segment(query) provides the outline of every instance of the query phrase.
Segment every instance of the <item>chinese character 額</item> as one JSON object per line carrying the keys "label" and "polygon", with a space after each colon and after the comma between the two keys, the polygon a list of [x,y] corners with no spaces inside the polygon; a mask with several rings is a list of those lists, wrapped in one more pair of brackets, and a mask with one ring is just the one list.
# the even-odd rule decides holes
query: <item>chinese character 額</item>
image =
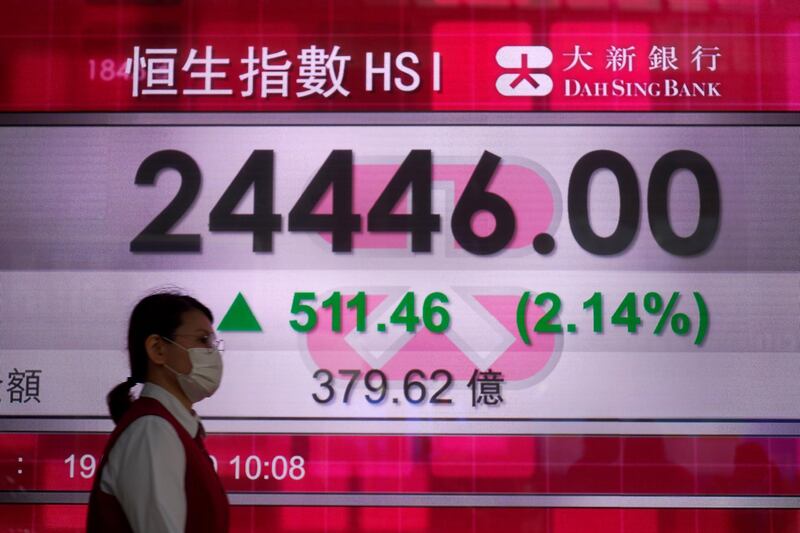
{"label": "chinese character \u984d", "polygon": [[40,404],[40,378],[41,370],[31,370],[19,371],[16,367],[14,370],[8,374],[9,382],[7,390],[10,394],[10,403],[26,403],[33,400]]}

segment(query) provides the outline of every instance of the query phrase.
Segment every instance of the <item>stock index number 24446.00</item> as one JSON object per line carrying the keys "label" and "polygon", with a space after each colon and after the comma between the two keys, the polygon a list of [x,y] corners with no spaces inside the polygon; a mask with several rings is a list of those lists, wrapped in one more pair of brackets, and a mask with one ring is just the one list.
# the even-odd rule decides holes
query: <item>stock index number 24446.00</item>
{"label": "stock index number 24446.00", "polygon": [[[717,176],[710,162],[698,152],[677,150],[664,154],[653,166],[648,183],[646,201],[649,224],[654,239],[668,254],[691,257],[706,251],[714,241],[719,227],[720,196]],[[596,150],[583,155],[574,166],[569,180],[567,210],[571,231],[578,245],[593,255],[614,255],[627,249],[633,241],[639,228],[641,205],[638,178],[632,165],[622,154],[608,150]],[[441,216],[432,212],[432,181],[433,163],[431,150],[411,150],[367,213],[367,232],[408,232],[411,236],[411,250],[416,253],[431,253],[431,234],[441,231]],[[353,247],[353,234],[362,230],[362,215],[353,210],[353,150],[333,150],[288,213],[289,232],[330,232],[333,252],[351,252]],[[282,216],[274,210],[274,151],[255,149],[209,213],[209,231],[252,232],[254,252],[273,252],[273,234],[282,230]],[[508,200],[488,188],[501,162],[500,156],[484,151],[453,210],[450,221],[453,237],[467,252],[478,255],[490,255],[504,250],[514,237],[518,217]],[[139,166],[135,179],[137,186],[153,186],[162,170],[172,169],[180,173],[181,185],[175,197],[130,243],[131,252],[201,252],[201,234],[177,234],[169,232],[190,209],[200,191],[201,170],[192,156],[177,150],[162,150],[149,155]],[[610,171],[616,179],[621,197],[617,226],[609,236],[596,235],[589,222],[589,187],[592,174],[602,170]],[[698,183],[699,215],[695,231],[686,237],[676,234],[669,220],[669,184],[674,174],[682,170],[689,171]],[[494,220],[494,227],[488,235],[479,235],[472,227],[473,216],[486,211]],[[233,212],[251,188],[254,194],[252,214],[241,214]],[[331,213],[314,212],[329,189],[332,193]],[[394,212],[408,190],[411,198],[410,213]]]}

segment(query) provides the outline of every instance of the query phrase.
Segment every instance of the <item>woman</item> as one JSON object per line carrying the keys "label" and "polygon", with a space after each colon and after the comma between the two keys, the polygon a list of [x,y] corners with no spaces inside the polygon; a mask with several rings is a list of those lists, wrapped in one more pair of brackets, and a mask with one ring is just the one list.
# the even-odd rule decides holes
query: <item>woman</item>
{"label": "woman", "polygon": [[[204,430],[191,405],[215,393],[220,383],[222,368],[219,342],[215,337],[210,310],[194,298],[182,294],[162,292],[147,296],[136,305],[130,317],[128,343],[131,378],[112,389],[107,398],[111,416],[117,425],[110,437],[90,497],[87,529],[88,533],[125,532],[147,533],[176,532],[226,532],[228,527],[228,500],[203,444]],[[138,400],[132,401],[129,390],[137,383],[145,383]]]}

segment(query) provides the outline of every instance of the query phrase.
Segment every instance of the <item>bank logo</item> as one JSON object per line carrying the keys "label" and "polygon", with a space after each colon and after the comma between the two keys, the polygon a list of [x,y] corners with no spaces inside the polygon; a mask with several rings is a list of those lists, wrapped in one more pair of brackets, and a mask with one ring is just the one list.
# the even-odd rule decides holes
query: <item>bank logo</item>
{"label": "bank logo", "polygon": [[549,95],[553,88],[553,81],[548,75],[536,71],[549,67],[553,61],[553,54],[549,48],[542,46],[503,46],[496,52],[496,60],[499,66],[508,71],[497,78],[496,88],[499,93],[505,96],[517,97],[544,96]]}

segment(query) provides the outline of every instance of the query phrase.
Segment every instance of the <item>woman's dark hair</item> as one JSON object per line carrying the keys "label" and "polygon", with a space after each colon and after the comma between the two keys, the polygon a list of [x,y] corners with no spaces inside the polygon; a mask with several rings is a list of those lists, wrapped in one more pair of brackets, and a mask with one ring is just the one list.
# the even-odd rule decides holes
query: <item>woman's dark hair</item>
{"label": "woman's dark hair", "polygon": [[107,396],[107,402],[112,419],[117,424],[132,403],[130,390],[137,383],[142,383],[146,380],[149,360],[145,346],[145,339],[154,334],[171,339],[182,322],[182,314],[195,309],[201,312],[213,323],[213,316],[210,310],[196,299],[178,292],[157,292],[144,298],[135,305],[130,317],[127,344],[131,374],[129,378],[112,389]]}

